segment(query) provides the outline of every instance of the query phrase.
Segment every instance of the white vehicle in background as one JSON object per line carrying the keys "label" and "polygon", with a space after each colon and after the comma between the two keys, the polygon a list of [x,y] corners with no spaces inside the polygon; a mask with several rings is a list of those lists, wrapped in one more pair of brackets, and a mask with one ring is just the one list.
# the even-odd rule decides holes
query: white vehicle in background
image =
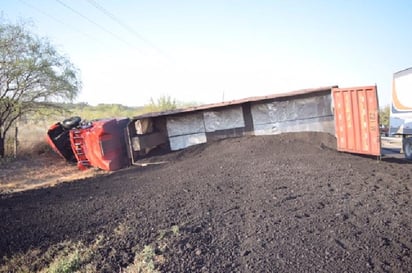
{"label": "white vehicle in background", "polygon": [[398,135],[402,136],[402,145],[404,154],[407,159],[412,159],[412,67],[401,71],[394,73],[393,79],[392,96],[392,100],[390,116],[390,122],[389,135]]}

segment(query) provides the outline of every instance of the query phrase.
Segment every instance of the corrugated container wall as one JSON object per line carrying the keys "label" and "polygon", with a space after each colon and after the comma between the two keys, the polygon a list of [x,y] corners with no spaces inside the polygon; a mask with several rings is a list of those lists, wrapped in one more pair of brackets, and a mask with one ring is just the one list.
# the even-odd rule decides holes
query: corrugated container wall
{"label": "corrugated container wall", "polygon": [[334,107],[335,124],[338,150],[347,152],[372,155],[381,156],[381,149],[379,127],[379,112],[377,92],[376,86],[365,86],[367,87],[343,88],[333,88],[332,91]]}

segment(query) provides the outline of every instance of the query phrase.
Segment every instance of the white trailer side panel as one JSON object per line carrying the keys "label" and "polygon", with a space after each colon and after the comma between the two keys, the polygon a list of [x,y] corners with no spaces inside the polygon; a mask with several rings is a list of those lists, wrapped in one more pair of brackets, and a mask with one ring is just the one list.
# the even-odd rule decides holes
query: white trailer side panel
{"label": "white trailer side panel", "polygon": [[173,151],[182,149],[195,145],[205,143],[207,142],[207,138],[205,133],[195,133],[197,134],[193,134],[177,136],[169,137],[170,145],[171,150]]}
{"label": "white trailer side panel", "polygon": [[167,117],[166,125],[170,143],[170,147],[172,151],[183,149],[190,146],[207,142],[204,123],[203,116],[202,112],[196,112],[194,113],[187,114],[176,116],[171,116]]}
{"label": "white trailer side panel", "polygon": [[272,123],[255,125],[255,132],[254,130],[255,135],[270,135],[283,133],[294,132],[325,132],[329,133],[333,135],[334,133],[334,124],[333,120],[329,117],[324,117],[320,118],[314,118],[302,120],[297,120],[281,122]]}
{"label": "white trailer side panel", "polygon": [[390,127],[389,134],[399,134],[412,135],[412,67],[407,69],[400,71],[394,74],[393,80],[392,99],[390,119]]}
{"label": "white trailer side panel", "polygon": [[245,127],[245,123],[243,117],[243,112],[241,106],[234,107],[223,109],[211,111],[206,111],[203,113],[206,132],[212,132],[220,130],[239,128]]}
{"label": "white trailer side panel", "polygon": [[334,121],[331,109],[331,95],[322,95],[324,96],[319,96],[304,98],[293,98],[283,101],[275,101],[264,103],[259,103],[251,106],[251,110],[253,122],[255,130],[255,135],[259,135],[278,134],[286,132],[295,132],[312,131],[325,132],[334,134]]}
{"label": "white trailer side panel", "polygon": [[203,114],[200,112],[194,112],[196,113],[187,114],[176,116],[171,116],[167,117],[167,131],[169,137],[176,136],[192,134],[199,133],[205,133],[205,128],[203,118]]}

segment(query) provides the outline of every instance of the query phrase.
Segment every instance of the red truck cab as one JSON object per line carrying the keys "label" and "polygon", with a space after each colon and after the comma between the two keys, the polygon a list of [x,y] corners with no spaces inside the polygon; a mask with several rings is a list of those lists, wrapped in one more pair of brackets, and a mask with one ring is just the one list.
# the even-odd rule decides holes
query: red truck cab
{"label": "red truck cab", "polygon": [[127,153],[125,135],[125,130],[129,122],[129,118],[111,119],[101,119],[89,122],[81,121],[80,117],[73,117],[57,123],[50,127],[47,133],[47,140],[52,149],[68,161],[77,163],[78,168],[82,170],[86,169],[92,166],[109,171],[114,171],[126,167],[130,165],[130,161]]}

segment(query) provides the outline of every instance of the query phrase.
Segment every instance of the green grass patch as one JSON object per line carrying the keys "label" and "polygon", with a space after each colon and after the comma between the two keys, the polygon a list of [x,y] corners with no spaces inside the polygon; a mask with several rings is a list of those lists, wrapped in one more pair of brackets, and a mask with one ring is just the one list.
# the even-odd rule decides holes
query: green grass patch
{"label": "green grass patch", "polygon": [[81,267],[82,263],[82,260],[80,256],[79,250],[75,250],[74,253],[69,253],[68,255],[55,259],[51,265],[43,272],[54,273],[69,273],[77,271]]}
{"label": "green grass patch", "polygon": [[98,236],[93,244],[89,246],[87,246],[80,242],[74,243],[67,241],[52,246],[43,252],[38,249],[31,250],[24,254],[20,253],[8,258],[3,257],[2,265],[0,267],[0,272],[6,272],[27,273],[31,272],[50,273],[61,273],[84,272],[96,272],[96,264],[94,258],[94,254],[101,245],[103,237]]}
{"label": "green grass patch", "polygon": [[[133,230],[125,223],[120,223],[114,228],[110,238],[98,235],[92,244],[87,245],[82,242],[75,242],[67,241],[50,246],[47,250],[34,249],[30,250],[25,253],[18,253],[10,257],[6,257],[0,258],[0,272],[27,273],[35,272],[44,273],[52,273],[99,272],[98,268],[105,265],[104,259],[110,259],[108,258],[120,250],[113,247],[109,242],[119,239],[131,237]],[[134,261],[120,272],[129,273],[159,273],[158,268],[165,263],[169,244],[175,238],[179,235],[179,226],[175,225],[167,229],[160,230],[157,240],[142,247],[138,245],[130,249],[130,253],[135,253]],[[109,248],[110,250],[105,258],[101,256],[101,251]]]}
{"label": "green grass patch", "polygon": [[146,245],[141,252],[136,255],[133,264],[129,265],[125,270],[124,272],[127,273],[161,273],[155,269],[155,259],[156,257],[155,252],[152,246],[148,245]]}

